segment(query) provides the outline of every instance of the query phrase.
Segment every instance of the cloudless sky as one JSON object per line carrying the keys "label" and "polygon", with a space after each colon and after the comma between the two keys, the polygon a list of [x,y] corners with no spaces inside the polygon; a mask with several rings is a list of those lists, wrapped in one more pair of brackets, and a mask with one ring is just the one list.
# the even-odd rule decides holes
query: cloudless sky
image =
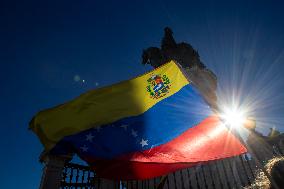
{"label": "cloudless sky", "polygon": [[229,103],[233,101],[250,107],[249,113],[257,119],[260,132],[267,133],[269,127],[275,127],[283,132],[284,98],[284,14],[282,1],[204,1],[145,1],[124,1],[120,0],[106,1],[89,0],[67,1],[14,1],[0,1],[0,138],[1,153],[0,158],[0,188],[21,188],[34,189],[39,187],[42,167],[38,160],[43,147],[36,136],[28,128],[28,124],[31,118],[39,111],[65,102],[86,91],[132,78],[152,68],[141,64],[141,50],[150,46],[159,46],[165,25],[173,29],[176,40],[189,42],[199,51],[202,61],[217,74],[219,85],[218,91],[219,101]]}

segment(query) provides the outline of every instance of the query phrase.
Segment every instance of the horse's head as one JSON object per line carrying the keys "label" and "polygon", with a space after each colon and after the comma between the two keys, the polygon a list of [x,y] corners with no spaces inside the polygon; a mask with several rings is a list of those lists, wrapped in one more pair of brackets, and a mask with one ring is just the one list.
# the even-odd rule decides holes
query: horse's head
{"label": "horse's head", "polygon": [[163,61],[163,57],[162,53],[160,49],[156,47],[150,47],[145,50],[143,50],[142,57],[142,64],[149,64],[155,68],[160,66],[161,64],[162,66]]}

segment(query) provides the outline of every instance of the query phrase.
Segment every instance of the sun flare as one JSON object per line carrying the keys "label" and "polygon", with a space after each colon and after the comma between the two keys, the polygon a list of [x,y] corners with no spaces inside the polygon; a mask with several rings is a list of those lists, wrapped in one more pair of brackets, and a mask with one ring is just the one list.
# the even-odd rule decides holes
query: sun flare
{"label": "sun flare", "polygon": [[232,108],[228,108],[224,111],[223,112],[220,116],[222,120],[223,120],[225,124],[231,127],[242,127],[244,125],[247,116],[245,115],[245,111],[243,111],[240,109],[234,107]]}

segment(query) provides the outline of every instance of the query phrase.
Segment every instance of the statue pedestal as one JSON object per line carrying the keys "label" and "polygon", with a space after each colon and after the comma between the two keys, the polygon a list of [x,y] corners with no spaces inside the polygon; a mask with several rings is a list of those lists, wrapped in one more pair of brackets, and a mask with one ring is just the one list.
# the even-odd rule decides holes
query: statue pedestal
{"label": "statue pedestal", "polygon": [[60,156],[46,155],[42,155],[40,159],[40,161],[44,163],[45,165],[43,169],[43,172],[39,189],[59,189],[61,181],[62,176],[62,172],[64,168],[65,163],[71,160],[72,158],[72,156]]}
{"label": "statue pedestal", "polygon": [[268,161],[270,159],[274,157],[273,150],[272,146],[269,144],[267,142],[264,138],[255,132],[253,131],[251,131],[249,136],[247,140],[248,147],[249,147],[252,152],[255,156],[256,159],[263,163]]}

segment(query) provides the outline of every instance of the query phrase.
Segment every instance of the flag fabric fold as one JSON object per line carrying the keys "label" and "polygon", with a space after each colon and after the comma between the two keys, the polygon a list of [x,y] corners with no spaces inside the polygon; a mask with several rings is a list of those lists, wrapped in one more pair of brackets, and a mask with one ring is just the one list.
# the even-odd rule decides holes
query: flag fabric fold
{"label": "flag fabric fold", "polygon": [[122,82],[108,87],[88,92],[71,101],[59,106],[38,113],[30,123],[30,127],[39,137],[46,149],[56,154],[75,152],[92,167],[101,177],[116,179],[146,179],[162,175],[176,170],[206,162],[238,155],[246,152],[246,149],[211,110],[200,94],[185,77],[177,65],[172,61],[156,69],[131,80]]}

